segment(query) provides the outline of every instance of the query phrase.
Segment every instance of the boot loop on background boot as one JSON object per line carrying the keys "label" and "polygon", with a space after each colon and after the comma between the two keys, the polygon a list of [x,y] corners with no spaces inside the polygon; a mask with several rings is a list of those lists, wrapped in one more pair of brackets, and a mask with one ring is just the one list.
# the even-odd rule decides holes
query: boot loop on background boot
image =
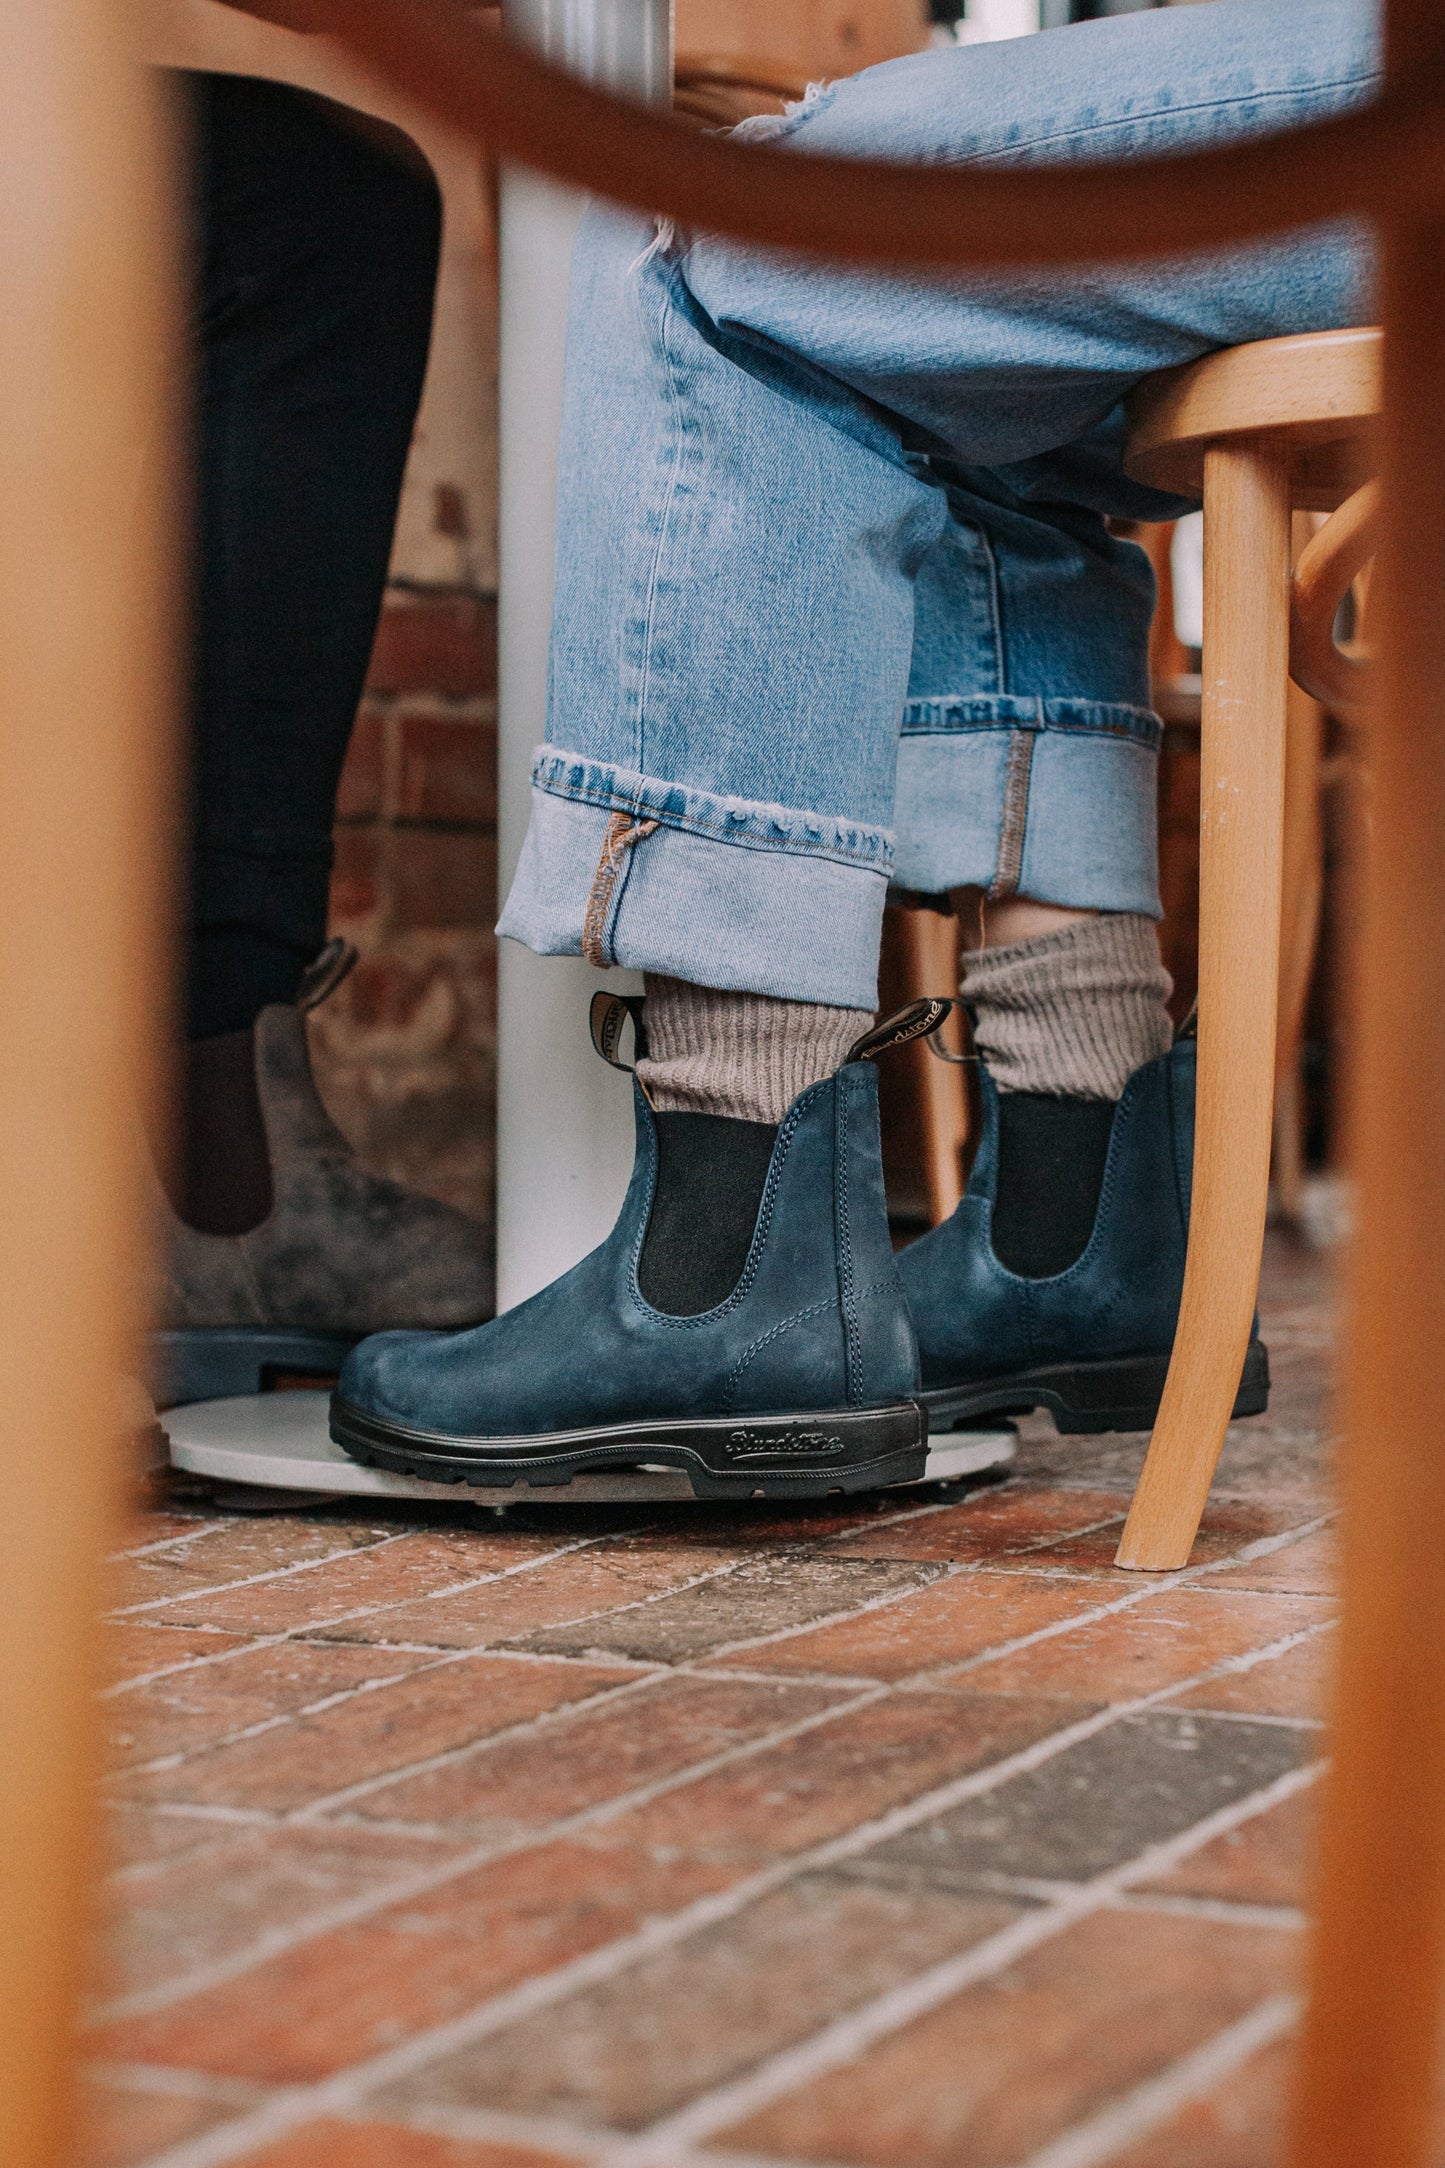
{"label": "boot loop on background boot", "polygon": [[844,1062],[876,1058],[882,1053],[922,1038],[936,1057],[950,1063],[977,1062],[977,1055],[954,1055],[937,1041],[936,1034],[952,1012],[965,1006],[957,997],[925,997],[903,1006],[878,1022],[849,1048]]}
{"label": "boot loop on background boot", "polygon": [[341,936],[334,936],[327,941],[303,973],[297,990],[295,1006],[304,1013],[309,1013],[322,1005],[350,974],[359,960],[359,951]]}

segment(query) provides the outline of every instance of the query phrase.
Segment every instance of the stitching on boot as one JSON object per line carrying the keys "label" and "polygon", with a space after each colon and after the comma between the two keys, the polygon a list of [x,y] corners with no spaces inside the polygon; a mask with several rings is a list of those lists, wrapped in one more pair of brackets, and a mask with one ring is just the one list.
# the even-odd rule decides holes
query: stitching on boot
{"label": "stitching on boot", "polygon": [[[789,1315],[746,1347],[729,1374],[723,1389],[724,1405],[731,1409],[744,1373],[756,1358],[779,1338],[810,1318],[833,1308],[833,1297],[827,1297]],[[859,1291],[858,1302],[863,1303],[892,1290],[893,1283],[890,1277],[876,1281]]]}
{"label": "stitching on boot", "polygon": [[829,1295],[789,1315],[748,1346],[739,1358],[724,1384],[723,1405],[731,1409],[744,1372],[757,1357],[779,1338],[810,1318],[825,1313],[833,1308],[833,1298]]}
{"label": "stitching on boot", "polygon": [[1016,894],[1021,874],[1026,830],[1035,734],[1032,730],[1023,729],[1010,732],[996,871],[988,892],[990,900],[1003,901]]}
{"label": "stitching on boot", "polygon": [[591,885],[585,912],[582,936],[582,952],[585,959],[596,967],[605,968],[615,960],[611,952],[607,923],[619,876],[625,864],[628,852],[641,840],[661,825],[657,819],[637,821],[624,812],[615,812],[609,820],[602,851]]}
{"label": "stitching on boot", "polygon": [[849,1122],[852,1085],[846,1072],[838,1076],[835,1095],[835,1140],[837,1215],[837,1237],[840,1255],[841,1305],[845,1337],[845,1400],[852,1405],[862,1394],[861,1335],[855,1286],[849,1195]]}

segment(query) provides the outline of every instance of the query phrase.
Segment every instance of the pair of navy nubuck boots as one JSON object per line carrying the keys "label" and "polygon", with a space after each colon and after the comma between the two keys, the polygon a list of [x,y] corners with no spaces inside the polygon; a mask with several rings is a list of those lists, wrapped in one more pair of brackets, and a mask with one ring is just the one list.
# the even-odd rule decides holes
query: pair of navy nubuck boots
{"label": "pair of navy nubuck boots", "polygon": [[[983,1132],[965,1197],[952,1218],[895,1257],[884,1202],[875,1056],[938,1025],[952,1003],[916,1003],[859,1039],[835,1074],[800,1093],[778,1126],[655,1111],[635,1082],[636,1159],[622,1211],[609,1237],[565,1276],[496,1320],[462,1332],[381,1332],[351,1351],[332,1403],[332,1437],[357,1460],[425,1478],[494,1486],[566,1484],[580,1473],[658,1464],[684,1469],[697,1497],[808,1497],[908,1482],[924,1475],[929,1432],[1046,1407],[1062,1432],[1147,1428],[1162,1392],[1182,1286],[1192,1172],[1195,1048],[1187,1039],[1135,1071],[1113,1114],[1091,1234],[1068,1269],[1033,1279],[1007,1269],[993,1249],[993,1215],[999,1157],[999,1098],[981,1069]],[[595,998],[593,1040],[612,1059],[626,1008],[642,1036],[641,1003]],[[1259,1413],[1269,1397],[1266,1350],[1252,1340],[1234,1413]]]}

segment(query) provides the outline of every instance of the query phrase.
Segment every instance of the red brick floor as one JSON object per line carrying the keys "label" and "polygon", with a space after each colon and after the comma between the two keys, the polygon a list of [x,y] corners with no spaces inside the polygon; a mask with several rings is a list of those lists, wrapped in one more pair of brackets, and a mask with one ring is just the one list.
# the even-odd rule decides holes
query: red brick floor
{"label": "red brick floor", "polygon": [[1065,1440],[1031,1422],[1007,1483],[884,1495],[848,1508],[531,1509],[500,1522],[471,1507],[237,1515],[179,1496],[137,1528],[117,1570],[112,1693],[113,1931],[93,2031],[89,2168],[779,2168],[1268,2168],[1287,2084],[1332,1613],[1326,1423],[1328,1317],[1324,1267],[1311,1254],[1272,1242],[1262,1302],[1277,1384],[1272,1414],[1231,1433],[1202,1540],[1184,1574],[1140,1579],[1111,1563],[1142,1440]]}

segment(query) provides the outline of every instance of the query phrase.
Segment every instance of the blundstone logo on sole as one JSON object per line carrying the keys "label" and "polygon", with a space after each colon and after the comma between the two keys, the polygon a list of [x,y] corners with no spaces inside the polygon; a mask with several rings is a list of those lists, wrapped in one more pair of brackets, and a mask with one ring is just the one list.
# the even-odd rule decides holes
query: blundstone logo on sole
{"label": "blundstone logo on sole", "polygon": [[724,1442],[724,1451],[729,1459],[742,1460],[793,1456],[801,1452],[814,1457],[837,1457],[845,1452],[844,1442],[840,1436],[819,1431],[796,1431],[785,1436],[769,1435],[746,1430],[734,1430]]}

